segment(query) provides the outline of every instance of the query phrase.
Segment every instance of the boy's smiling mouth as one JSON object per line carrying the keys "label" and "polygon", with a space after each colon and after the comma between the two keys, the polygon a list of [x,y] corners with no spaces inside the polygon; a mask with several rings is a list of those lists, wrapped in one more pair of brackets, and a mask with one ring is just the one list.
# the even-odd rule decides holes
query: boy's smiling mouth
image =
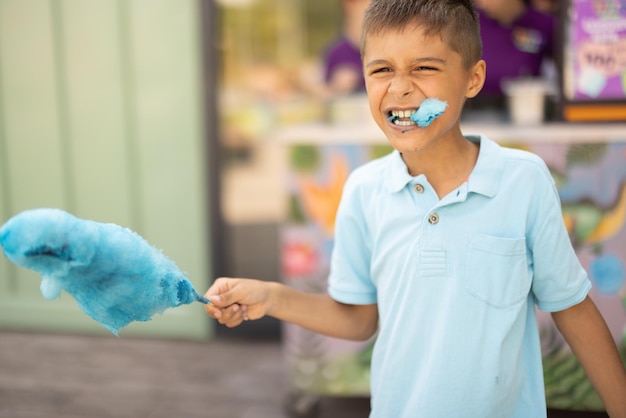
{"label": "boy's smiling mouth", "polygon": [[392,123],[397,126],[411,126],[416,125],[416,122],[411,119],[411,116],[416,113],[418,109],[407,109],[405,110],[392,110],[388,112],[387,119]]}
{"label": "boy's smiling mouth", "polygon": [[447,102],[432,97],[424,100],[418,109],[393,109],[389,111],[387,118],[391,123],[397,126],[407,127],[416,125],[423,128],[428,126],[430,123],[443,114],[448,106]]}

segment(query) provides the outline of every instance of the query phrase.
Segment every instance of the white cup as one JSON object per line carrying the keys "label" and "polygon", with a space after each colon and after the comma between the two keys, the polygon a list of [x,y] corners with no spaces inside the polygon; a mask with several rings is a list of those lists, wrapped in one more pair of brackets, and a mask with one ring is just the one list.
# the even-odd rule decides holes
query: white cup
{"label": "white cup", "polygon": [[507,102],[509,114],[512,122],[516,125],[537,125],[542,123],[544,119],[545,103],[547,88],[545,81],[541,79],[525,78],[503,80],[502,87],[507,97]]}

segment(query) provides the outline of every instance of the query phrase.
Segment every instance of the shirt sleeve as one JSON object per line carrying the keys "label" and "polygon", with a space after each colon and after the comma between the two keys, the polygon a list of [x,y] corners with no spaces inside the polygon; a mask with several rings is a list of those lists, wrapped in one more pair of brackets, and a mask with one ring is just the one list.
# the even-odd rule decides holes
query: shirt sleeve
{"label": "shirt sleeve", "polygon": [[368,237],[365,219],[362,210],[363,206],[361,201],[364,197],[359,192],[358,187],[354,187],[354,182],[351,177],[346,184],[336,217],[335,228],[335,240],[332,254],[328,290],[331,297],[340,302],[350,304],[371,304],[377,302],[376,289],[370,275],[371,243]]}
{"label": "shirt sleeve", "polygon": [[543,169],[537,181],[535,210],[529,220],[530,230],[530,247],[532,254],[533,276],[532,291],[535,297],[537,305],[542,311],[551,312],[563,310],[581,302],[587,295],[591,287],[591,283],[575,252],[563,221],[561,206],[557,190],[547,168],[543,165]]}

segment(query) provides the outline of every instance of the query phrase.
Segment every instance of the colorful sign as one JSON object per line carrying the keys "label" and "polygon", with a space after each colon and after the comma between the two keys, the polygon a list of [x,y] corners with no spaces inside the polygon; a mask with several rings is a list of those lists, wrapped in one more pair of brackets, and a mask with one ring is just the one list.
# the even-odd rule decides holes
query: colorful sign
{"label": "colorful sign", "polygon": [[626,98],[626,0],[573,0],[569,30],[569,36],[574,75],[573,86],[574,100],[618,100]]}

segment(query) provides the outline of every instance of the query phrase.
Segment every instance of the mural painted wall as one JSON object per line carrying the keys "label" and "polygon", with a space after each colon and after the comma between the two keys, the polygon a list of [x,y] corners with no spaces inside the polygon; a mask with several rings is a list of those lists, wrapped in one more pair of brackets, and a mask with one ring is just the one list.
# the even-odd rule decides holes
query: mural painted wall
{"label": "mural painted wall", "polygon": [[[626,364],[626,143],[595,143],[591,144],[559,144],[513,145],[536,153],[546,161],[556,181],[562,201],[563,217],[578,256],[589,274],[594,286],[591,295],[606,319]],[[286,283],[307,291],[322,292],[326,290],[335,214],[341,195],[341,189],[350,171],[358,165],[389,152],[391,148],[385,145],[367,146],[323,146],[295,145],[290,148],[290,174],[287,179],[290,196],[290,219],[282,232],[283,277]],[[297,390],[337,396],[367,395],[372,342],[360,343],[348,342],[321,336],[291,325],[286,325],[284,335],[292,381]],[[556,329],[549,315],[539,311],[538,320],[540,324],[548,405],[554,408],[585,410],[602,410],[602,404],[577,361]]]}

